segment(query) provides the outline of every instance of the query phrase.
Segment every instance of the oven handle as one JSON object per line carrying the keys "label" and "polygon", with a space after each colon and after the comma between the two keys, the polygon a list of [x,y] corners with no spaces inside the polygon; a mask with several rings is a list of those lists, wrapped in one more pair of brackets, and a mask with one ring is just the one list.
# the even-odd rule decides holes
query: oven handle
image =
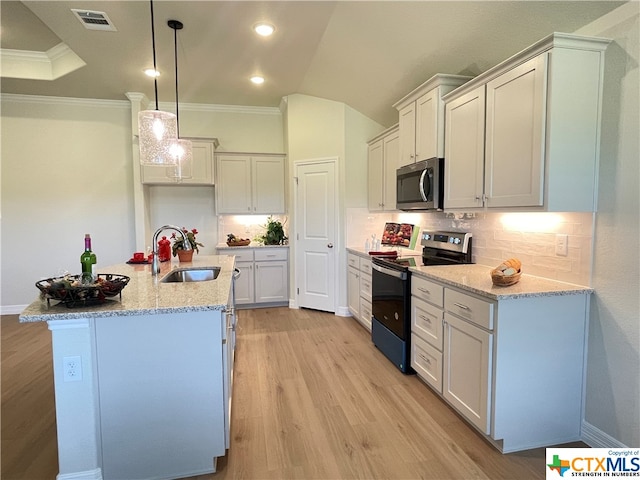
{"label": "oven handle", "polygon": [[376,264],[372,264],[372,268],[383,274],[389,275],[402,280],[406,280],[407,276],[407,272],[402,272],[386,268],[382,266]]}

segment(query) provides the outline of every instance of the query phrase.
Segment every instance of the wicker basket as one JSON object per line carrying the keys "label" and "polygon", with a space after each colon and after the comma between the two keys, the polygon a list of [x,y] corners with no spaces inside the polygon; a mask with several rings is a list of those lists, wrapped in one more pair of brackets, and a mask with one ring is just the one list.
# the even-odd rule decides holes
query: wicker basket
{"label": "wicker basket", "polygon": [[232,247],[241,246],[247,246],[250,244],[251,240],[247,239],[246,240],[236,241],[228,241],[226,242],[228,246]]}
{"label": "wicker basket", "polygon": [[507,275],[499,274],[497,269],[493,269],[491,272],[492,283],[496,286],[509,286],[513,285],[519,281],[521,276],[521,270],[511,275]]}

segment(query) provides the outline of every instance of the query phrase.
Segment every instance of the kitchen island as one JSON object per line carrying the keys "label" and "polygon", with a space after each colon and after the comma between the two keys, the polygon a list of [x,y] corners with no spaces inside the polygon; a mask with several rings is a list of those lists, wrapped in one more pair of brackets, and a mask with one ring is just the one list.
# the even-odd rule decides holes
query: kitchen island
{"label": "kitchen island", "polygon": [[[58,479],[144,479],[179,478],[214,472],[217,457],[224,456],[229,445],[229,433],[235,320],[232,287],[235,260],[233,256],[196,256],[191,264],[163,263],[158,277],[151,276],[151,264],[132,265],[123,264],[100,268],[99,272],[125,275],[131,278],[120,299],[108,299],[105,303],[95,306],[68,308],[61,304],[49,306],[46,301],[36,300],[21,313],[20,322],[46,321],[52,333],[54,378],[59,465]],[[217,279],[200,282],[166,283],[160,281],[174,269],[186,267],[221,267]]]}

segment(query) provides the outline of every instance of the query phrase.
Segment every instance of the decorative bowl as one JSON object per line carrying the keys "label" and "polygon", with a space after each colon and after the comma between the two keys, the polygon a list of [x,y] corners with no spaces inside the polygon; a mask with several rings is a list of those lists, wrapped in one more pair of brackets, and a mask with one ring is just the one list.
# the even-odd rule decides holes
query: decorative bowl
{"label": "decorative bowl", "polygon": [[129,277],[117,274],[97,274],[91,283],[83,283],[82,279],[82,275],[68,275],[46,279],[36,282],[36,286],[41,292],[41,296],[49,304],[51,300],[56,300],[70,308],[75,307],[93,305],[103,303],[107,297],[112,297],[119,295],[130,279]]}
{"label": "decorative bowl", "polygon": [[232,247],[237,246],[248,246],[251,242],[251,240],[247,239],[243,240],[237,241],[228,241],[226,242],[228,246]]}

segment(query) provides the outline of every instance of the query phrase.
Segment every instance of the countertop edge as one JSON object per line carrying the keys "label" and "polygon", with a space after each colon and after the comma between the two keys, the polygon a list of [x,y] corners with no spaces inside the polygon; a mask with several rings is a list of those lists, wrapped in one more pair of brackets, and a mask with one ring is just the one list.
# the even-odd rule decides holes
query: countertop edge
{"label": "countertop edge", "polygon": [[[134,265],[122,264],[104,267],[105,271],[119,272],[130,277],[129,283],[122,293],[122,299],[110,299],[99,305],[74,308],[68,308],[58,303],[49,306],[46,301],[39,297],[25,308],[19,315],[18,322],[23,323],[30,323],[46,321],[117,317],[129,317],[147,315],[177,314],[202,311],[221,311],[226,308],[232,284],[233,271],[235,264],[235,255],[221,255],[207,256],[203,255],[186,264],[174,262],[160,263],[161,271],[158,277],[151,276],[151,264]],[[221,267],[220,275],[213,282],[173,283],[162,283],[158,281],[173,270],[190,266],[197,267]]]}
{"label": "countertop edge", "polygon": [[[595,290],[592,288],[531,275],[523,274],[519,283],[505,287],[494,286],[490,278],[490,271],[492,267],[476,264],[444,267],[449,269],[454,268],[461,270],[465,268],[482,269],[482,273],[486,275],[481,286],[462,282],[463,273],[459,273],[460,280],[448,278],[438,273],[438,267],[428,267],[429,271],[420,268],[425,267],[410,267],[410,271],[414,274],[435,281],[494,300],[556,296],[593,294]],[[522,288],[522,282],[535,282],[529,291],[514,291],[514,289]],[[538,288],[535,283],[543,286]]]}

